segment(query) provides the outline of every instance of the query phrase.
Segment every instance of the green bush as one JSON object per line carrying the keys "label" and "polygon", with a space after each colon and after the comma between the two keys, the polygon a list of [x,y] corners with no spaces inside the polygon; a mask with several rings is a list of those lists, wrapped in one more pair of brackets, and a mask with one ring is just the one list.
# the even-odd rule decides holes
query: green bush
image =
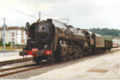
{"label": "green bush", "polygon": [[[0,43],[0,46],[3,46],[3,43]],[[10,46],[10,44],[5,44],[6,46]]]}

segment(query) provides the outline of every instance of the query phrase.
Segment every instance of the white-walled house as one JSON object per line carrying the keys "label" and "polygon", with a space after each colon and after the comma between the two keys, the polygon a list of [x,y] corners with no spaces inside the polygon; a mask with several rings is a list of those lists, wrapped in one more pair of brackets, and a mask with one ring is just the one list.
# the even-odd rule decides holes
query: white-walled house
{"label": "white-walled house", "polygon": [[[14,44],[25,45],[27,40],[27,35],[25,30],[19,27],[13,26],[15,27],[10,27],[6,28],[5,34],[6,32],[5,42],[8,43]],[[3,38],[3,31],[1,27],[0,29],[0,38],[4,39]]]}

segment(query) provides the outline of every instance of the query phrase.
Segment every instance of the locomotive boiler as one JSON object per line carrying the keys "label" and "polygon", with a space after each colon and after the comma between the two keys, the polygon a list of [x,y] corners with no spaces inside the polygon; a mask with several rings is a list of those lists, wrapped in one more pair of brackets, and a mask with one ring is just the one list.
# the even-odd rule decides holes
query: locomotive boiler
{"label": "locomotive boiler", "polygon": [[50,63],[54,63],[52,62],[60,60],[75,59],[84,56],[90,55],[94,54],[99,53],[102,51],[110,50],[112,47],[109,43],[113,44],[112,43],[110,40],[106,40],[102,37],[99,35],[86,30],[80,29],[79,28],[75,29],[74,27],[70,25],[66,25],[66,24],[56,20],[50,19],[49,19],[42,21],[33,23],[28,30],[28,38],[26,47],[24,48],[22,52],[20,52],[20,56],[28,55],[32,55],[33,57],[33,61],[37,63],[38,63],[43,60],[47,60]]}

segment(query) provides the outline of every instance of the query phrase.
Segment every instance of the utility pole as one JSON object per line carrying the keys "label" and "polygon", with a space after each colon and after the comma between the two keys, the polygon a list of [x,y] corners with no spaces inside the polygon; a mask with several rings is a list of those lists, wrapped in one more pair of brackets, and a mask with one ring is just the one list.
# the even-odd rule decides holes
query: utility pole
{"label": "utility pole", "polygon": [[6,35],[6,26],[5,22],[7,22],[5,20],[7,19],[3,18],[4,23],[3,24],[3,51],[6,51],[5,41]]}
{"label": "utility pole", "polygon": [[39,10],[39,20],[41,20],[41,12]]}
{"label": "utility pole", "polygon": [[37,21],[38,22],[42,21],[41,20],[41,12],[39,10],[39,17]]}

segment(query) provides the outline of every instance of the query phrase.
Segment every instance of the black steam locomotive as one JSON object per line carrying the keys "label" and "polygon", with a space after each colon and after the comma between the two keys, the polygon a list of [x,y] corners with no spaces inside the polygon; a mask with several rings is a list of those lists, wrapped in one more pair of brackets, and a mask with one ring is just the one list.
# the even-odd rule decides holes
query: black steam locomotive
{"label": "black steam locomotive", "polygon": [[45,59],[46,60],[51,63],[55,62],[53,61],[63,60],[79,58],[79,57],[91,55],[100,53],[108,50],[109,51],[112,47],[112,41],[108,40],[106,40],[98,34],[93,33],[89,31],[77,28],[76,30],[73,26],[69,25],[67,25],[59,21],[51,19],[46,19],[48,20],[33,23],[30,27],[28,31],[28,38],[26,47],[24,48],[22,52],[20,52],[20,56],[29,55],[33,55],[33,61],[37,63]]}

